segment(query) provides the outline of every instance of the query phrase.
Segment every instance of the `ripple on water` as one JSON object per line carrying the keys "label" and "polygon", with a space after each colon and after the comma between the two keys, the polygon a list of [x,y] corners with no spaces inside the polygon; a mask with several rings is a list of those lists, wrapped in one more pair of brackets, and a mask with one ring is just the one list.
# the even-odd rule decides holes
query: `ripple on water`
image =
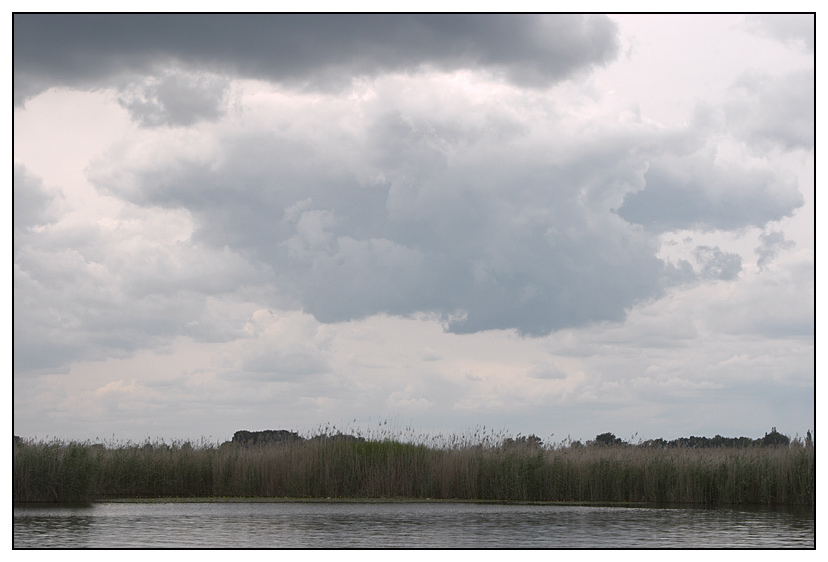
{"label": "ripple on water", "polygon": [[813,510],[662,508],[484,504],[468,503],[356,503],[352,502],[308,503],[105,503],[86,506],[14,507],[13,540],[14,548],[140,548],[144,547],[306,548],[389,547],[430,548],[813,548],[815,543],[815,519]]}

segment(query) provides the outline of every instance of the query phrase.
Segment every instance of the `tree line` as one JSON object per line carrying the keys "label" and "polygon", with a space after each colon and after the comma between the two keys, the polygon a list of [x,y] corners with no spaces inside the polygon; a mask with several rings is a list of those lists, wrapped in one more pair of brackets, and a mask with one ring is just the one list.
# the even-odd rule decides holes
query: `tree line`
{"label": "tree line", "polygon": [[[641,441],[635,444],[623,440],[608,432],[597,435],[594,440],[587,441],[586,446],[620,446],[627,445],[648,448],[739,448],[777,446],[789,446],[792,442],[791,438],[777,431],[776,426],[768,432],[763,437],[754,439],[747,437],[726,437],[717,434],[713,438],[692,436],[667,440],[660,438]],[[813,439],[810,431],[807,431],[805,439],[795,438],[794,442],[808,447],[813,445]],[[571,445],[578,446],[581,442],[572,442]]]}

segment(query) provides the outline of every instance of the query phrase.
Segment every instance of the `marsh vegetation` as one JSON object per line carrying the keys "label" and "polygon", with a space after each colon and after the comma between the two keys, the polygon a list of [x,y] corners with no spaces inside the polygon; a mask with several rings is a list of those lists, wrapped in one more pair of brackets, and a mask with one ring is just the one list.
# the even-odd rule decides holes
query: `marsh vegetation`
{"label": "marsh vegetation", "polygon": [[380,431],[367,435],[345,435],[323,431],[310,438],[264,440],[254,443],[228,442],[223,444],[180,442],[108,443],[14,440],[13,497],[18,502],[90,501],[121,498],[206,497],[381,498],[519,501],[686,503],[712,505],[815,505],[815,446],[810,439],[766,444],[746,443],[741,446],[672,446],[650,442],[635,445],[615,441],[563,442],[549,446],[534,436],[513,438],[481,433],[461,437],[396,435]]}

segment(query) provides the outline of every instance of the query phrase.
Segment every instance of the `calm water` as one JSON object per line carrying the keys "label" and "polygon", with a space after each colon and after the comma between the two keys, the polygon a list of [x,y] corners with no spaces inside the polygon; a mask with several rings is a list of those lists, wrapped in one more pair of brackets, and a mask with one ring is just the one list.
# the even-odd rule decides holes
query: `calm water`
{"label": "calm water", "polygon": [[145,548],[149,547],[246,548],[636,548],[813,548],[815,544],[815,511],[720,509],[687,509],[448,503],[105,503],[86,506],[14,506],[13,548]]}

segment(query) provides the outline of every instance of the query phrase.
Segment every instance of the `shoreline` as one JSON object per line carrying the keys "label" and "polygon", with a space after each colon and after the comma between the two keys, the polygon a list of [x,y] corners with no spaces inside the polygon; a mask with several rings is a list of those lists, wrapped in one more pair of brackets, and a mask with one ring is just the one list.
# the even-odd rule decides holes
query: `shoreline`
{"label": "shoreline", "polygon": [[649,509],[727,509],[771,511],[804,511],[815,512],[815,505],[780,504],[776,505],[752,504],[730,504],[708,505],[700,503],[672,503],[661,504],[653,502],[562,501],[536,501],[468,499],[412,498],[333,498],[247,497],[201,497],[193,498],[160,497],[156,498],[116,498],[102,499],[85,502],[13,502],[13,507],[58,507],[70,505],[77,506],[92,506],[96,504],[378,504],[425,504],[442,505],[451,504],[558,507],[640,508]]}

